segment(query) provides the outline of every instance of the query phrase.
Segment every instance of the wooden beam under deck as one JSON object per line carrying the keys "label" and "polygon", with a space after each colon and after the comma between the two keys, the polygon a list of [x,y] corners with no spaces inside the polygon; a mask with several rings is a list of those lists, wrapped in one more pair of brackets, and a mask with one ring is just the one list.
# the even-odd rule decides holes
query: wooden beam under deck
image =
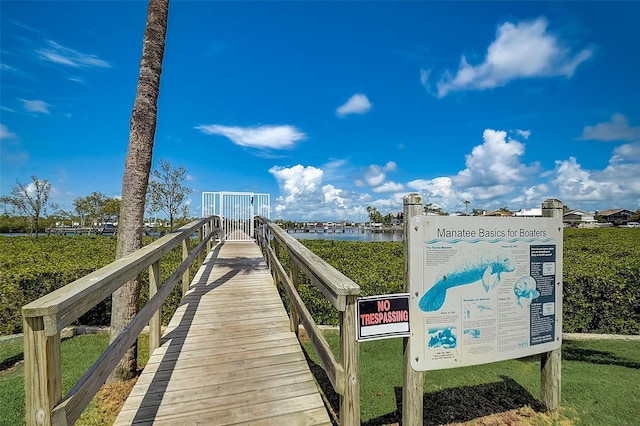
{"label": "wooden beam under deck", "polygon": [[266,425],[331,425],[330,419],[295,334],[290,331],[289,319],[258,246],[252,242],[229,242],[222,245],[208,255],[166,330],[160,346],[154,352],[116,420],[115,425],[149,424],[166,425],[208,424],[213,425],[255,424]]}

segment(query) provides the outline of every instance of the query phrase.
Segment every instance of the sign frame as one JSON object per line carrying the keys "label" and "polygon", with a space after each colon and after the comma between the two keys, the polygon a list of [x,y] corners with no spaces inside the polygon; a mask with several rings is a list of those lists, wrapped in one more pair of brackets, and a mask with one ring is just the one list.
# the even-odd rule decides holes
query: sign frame
{"label": "sign frame", "polygon": [[[356,298],[355,320],[356,328],[356,341],[358,342],[399,337],[410,337],[410,300],[411,298],[409,293],[395,293],[397,294],[378,295]],[[363,322],[370,322],[370,324],[363,325]],[[373,316],[363,317],[366,315],[375,315]]]}
{"label": "sign frame", "polygon": [[[410,266],[409,289],[411,297],[410,314],[411,331],[410,350],[411,367],[417,372],[482,364],[544,353],[558,349],[562,340],[562,256],[563,243],[561,219],[547,217],[525,218],[426,216],[421,215],[410,218],[407,240]],[[488,260],[493,255],[505,255],[511,263],[502,267]]]}

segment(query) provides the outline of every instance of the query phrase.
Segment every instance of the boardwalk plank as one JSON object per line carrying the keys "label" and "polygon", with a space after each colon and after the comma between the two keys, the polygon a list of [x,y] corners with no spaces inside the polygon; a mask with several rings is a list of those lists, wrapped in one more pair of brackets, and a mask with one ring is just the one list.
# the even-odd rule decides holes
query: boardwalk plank
{"label": "boardwalk plank", "polygon": [[239,424],[282,425],[331,425],[329,417],[298,341],[289,328],[289,320],[257,245],[251,242],[225,243],[220,250],[209,254],[167,328],[160,347],[155,350],[116,420],[115,425],[146,424],[166,425],[185,424],[204,424],[227,425]]}
{"label": "boardwalk plank", "polygon": [[[153,422],[158,425],[199,424],[230,425],[261,421],[270,422],[281,425],[320,424],[327,424],[328,420],[308,418],[311,410],[315,415],[322,414],[327,415],[323,407],[317,406],[317,395],[304,395],[287,398],[286,400],[269,401],[258,403],[249,402],[249,406],[224,407],[220,409],[214,406],[206,407],[196,410],[190,410],[187,422],[183,413],[176,412],[163,415],[155,415]],[[135,420],[133,424],[149,424],[150,420],[143,418],[139,421]],[[290,423],[286,423],[281,420],[284,415],[290,419]],[[325,412],[318,412],[317,408],[322,408]]]}

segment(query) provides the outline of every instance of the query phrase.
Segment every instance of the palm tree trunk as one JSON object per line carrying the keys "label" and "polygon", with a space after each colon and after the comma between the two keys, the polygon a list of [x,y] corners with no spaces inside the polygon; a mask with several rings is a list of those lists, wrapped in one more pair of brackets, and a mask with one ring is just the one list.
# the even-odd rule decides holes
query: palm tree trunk
{"label": "palm tree trunk", "polygon": [[[130,135],[122,186],[122,202],[118,226],[116,258],[120,258],[141,248],[145,206],[145,201],[152,161],[152,155],[156,126],[158,100],[167,26],[169,0],[150,0],[148,11],[137,90],[130,122]],[[111,340],[112,342],[137,313],[140,287],[140,279],[134,279],[112,294]],[[110,381],[125,380],[134,376],[137,369],[137,345],[133,345],[125,355],[111,375]]]}

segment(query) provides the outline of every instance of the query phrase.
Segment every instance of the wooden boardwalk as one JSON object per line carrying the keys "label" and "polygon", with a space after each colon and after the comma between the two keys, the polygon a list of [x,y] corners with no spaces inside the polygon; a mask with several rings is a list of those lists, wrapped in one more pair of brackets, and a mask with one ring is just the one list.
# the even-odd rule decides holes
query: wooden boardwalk
{"label": "wooden boardwalk", "polygon": [[179,425],[300,425],[331,424],[328,414],[295,334],[291,332],[288,317],[258,246],[252,242],[227,242],[209,254],[165,332],[160,347],[155,350],[116,420],[115,425],[148,424]]}

